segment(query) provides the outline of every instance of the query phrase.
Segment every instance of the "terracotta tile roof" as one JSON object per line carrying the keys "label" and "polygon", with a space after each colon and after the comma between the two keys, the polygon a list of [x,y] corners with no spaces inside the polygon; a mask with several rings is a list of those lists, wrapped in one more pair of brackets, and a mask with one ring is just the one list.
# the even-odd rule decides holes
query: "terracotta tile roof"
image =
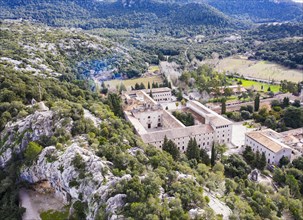
{"label": "terracotta tile roof", "polygon": [[289,148],[288,146],[284,144],[279,141],[272,138],[268,136],[262,131],[252,131],[254,132],[250,132],[246,133],[246,135],[257,142],[262,145],[269,150],[275,153],[277,153],[284,148]]}

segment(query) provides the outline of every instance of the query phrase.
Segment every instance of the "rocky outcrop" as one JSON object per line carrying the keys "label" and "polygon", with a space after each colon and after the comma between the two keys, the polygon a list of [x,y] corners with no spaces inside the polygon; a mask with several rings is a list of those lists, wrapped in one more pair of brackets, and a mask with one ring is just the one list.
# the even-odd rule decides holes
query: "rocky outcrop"
{"label": "rocky outcrop", "polygon": [[11,158],[13,153],[18,153],[22,152],[30,141],[34,141],[39,140],[40,137],[44,135],[47,136],[52,136],[53,132],[54,123],[53,118],[54,113],[46,108],[43,108],[43,110],[36,111],[35,113],[28,116],[15,122],[8,123],[5,128],[3,132],[1,132],[1,139],[2,143],[0,147],[0,167],[4,167]]}
{"label": "rocky outcrop", "polygon": [[[79,200],[83,202],[87,202],[89,208],[87,215],[87,219],[94,219],[101,204],[106,204],[106,213],[112,220],[117,218],[117,210],[124,206],[124,199],[127,195],[119,194],[111,197],[111,193],[112,193],[116,184],[124,179],[130,179],[131,175],[126,175],[122,177],[116,177],[110,172],[112,164],[110,162],[102,160],[91,152],[78,146],[78,143],[73,143],[63,152],[57,151],[55,147],[48,147],[43,150],[36,161],[32,166],[23,168],[21,175],[22,179],[31,183],[35,183],[46,179],[54,189],[57,195],[66,202]],[[75,167],[75,158],[78,157],[78,161],[83,164],[81,169]]]}

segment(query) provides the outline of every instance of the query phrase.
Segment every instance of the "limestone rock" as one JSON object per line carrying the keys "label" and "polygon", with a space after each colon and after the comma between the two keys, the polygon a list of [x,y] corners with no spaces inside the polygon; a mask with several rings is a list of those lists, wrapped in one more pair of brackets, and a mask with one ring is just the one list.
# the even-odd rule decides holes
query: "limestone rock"
{"label": "limestone rock", "polygon": [[[35,183],[46,179],[54,189],[56,194],[64,201],[67,203],[71,200],[73,201],[80,200],[83,202],[87,202],[89,209],[87,215],[87,219],[94,219],[101,204],[106,204],[106,212],[114,216],[119,208],[123,207],[125,195],[119,194],[111,198],[110,194],[117,183],[124,179],[130,179],[131,175],[126,175],[122,177],[117,177],[112,174],[110,170],[111,164],[94,155],[94,153],[78,146],[78,143],[74,143],[67,148],[63,154],[54,147],[48,147],[43,150],[34,164],[30,167],[25,167],[21,173],[21,179],[28,181],[30,183]],[[82,161],[85,165],[84,171],[74,167],[74,160],[77,154],[80,156]],[[56,158],[56,161],[50,161],[50,158]]]}
{"label": "limestone rock", "polygon": [[4,130],[1,134],[1,139],[5,140],[0,149],[0,163],[0,167],[4,167],[11,158],[13,153],[18,153],[22,152],[30,141],[34,141],[38,140],[42,135],[49,136],[53,135],[53,127],[54,129],[53,120],[53,112],[48,110],[44,111],[36,111],[35,113],[28,116],[13,123],[11,122],[7,124]]}

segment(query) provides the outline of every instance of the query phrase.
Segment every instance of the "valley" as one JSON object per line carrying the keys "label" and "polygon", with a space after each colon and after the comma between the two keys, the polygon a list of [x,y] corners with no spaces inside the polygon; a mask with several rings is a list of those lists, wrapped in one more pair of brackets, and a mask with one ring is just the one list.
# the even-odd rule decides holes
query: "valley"
{"label": "valley", "polygon": [[251,0],[194,0],[27,0],[0,1],[0,218],[16,220],[22,219],[63,220],[70,219],[105,220],[125,219],[132,220],[188,219],[235,220],[284,219],[303,220],[303,129],[303,13],[302,4],[291,1]]}

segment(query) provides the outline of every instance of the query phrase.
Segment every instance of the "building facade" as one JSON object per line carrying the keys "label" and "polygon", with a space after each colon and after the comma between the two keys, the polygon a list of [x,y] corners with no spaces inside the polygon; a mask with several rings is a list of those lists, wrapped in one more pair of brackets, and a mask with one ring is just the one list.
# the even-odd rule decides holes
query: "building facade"
{"label": "building facade", "polygon": [[170,102],[172,98],[171,89],[166,87],[162,88],[154,88],[146,90],[144,91],[148,94],[152,94],[152,98],[157,102]]}
{"label": "building facade", "polygon": [[292,149],[286,145],[281,142],[277,139],[270,135],[270,133],[274,133],[275,132],[270,129],[266,129],[268,130],[255,131],[246,133],[245,136],[245,144],[246,146],[250,146],[255,153],[259,150],[260,154],[265,153],[266,159],[268,164],[271,164],[278,165],[280,160],[283,156],[288,158],[291,159]]}
{"label": "building facade", "polygon": [[[152,99],[145,91],[141,90],[142,91],[132,91],[132,94],[125,94],[125,102],[128,104],[124,107],[124,111],[126,119],[131,122],[142,139],[147,144],[151,144],[157,147],[162,148],[165,136],[174,142],[180,151],[185,152],[187,148],[190,139],[195,138],[199,147],[210,150],[214,142],[222,144],[231,142],[232,123],[227,119],[211,110],[197,101],[188,101],[186,107],[189,110],[200,117],[200,122],[192,126],[187,127],[177,119],[168,111],[162,108],[156,101],[156,99],[153,92]],[[162,96],[155,96],[163,100],[163,97],[171,97],[168,95],[162,94]]]}

